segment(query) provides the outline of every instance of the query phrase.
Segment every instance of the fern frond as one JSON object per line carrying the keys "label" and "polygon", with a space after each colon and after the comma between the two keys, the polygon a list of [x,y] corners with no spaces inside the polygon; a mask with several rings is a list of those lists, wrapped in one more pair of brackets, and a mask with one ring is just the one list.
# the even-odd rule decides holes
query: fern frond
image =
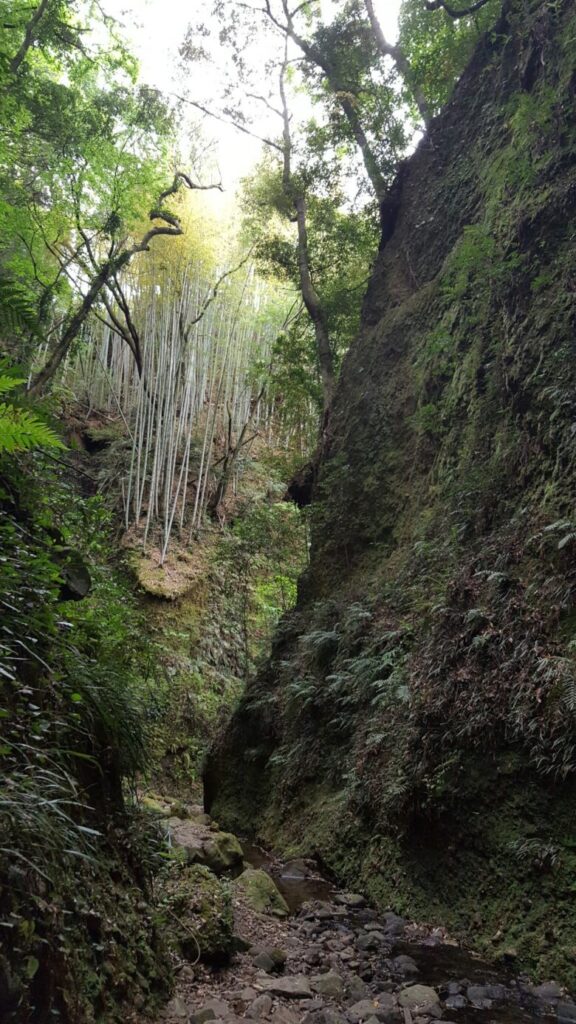
{"label": "fern frond", "polygon": [[41,419],[34,413],[0,402],[0,453],[4,452],[9,454],[24,451],[28,451],[37,447],[63,448],[64,444],[55,432]]}
{"label": "fern frond", "polygon": [[0,275],[0,337],[9,337],[25,331],[36,332],[38,328],[38,321],[35,309],[29,295],[21,285],[6,275]]}
{"label": "fern frond", "polygon": [[24,378],[15,377],[2,372],[2,367],[0,364],[0,395],[4,394],[16,388],[25,382]]}

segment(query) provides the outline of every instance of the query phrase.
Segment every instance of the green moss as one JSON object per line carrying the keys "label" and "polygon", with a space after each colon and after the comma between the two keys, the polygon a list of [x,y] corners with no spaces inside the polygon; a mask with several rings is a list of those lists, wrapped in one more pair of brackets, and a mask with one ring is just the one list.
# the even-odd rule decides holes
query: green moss
{"label": "green moss", "polygon": [[287,916],[289,912],[288,906],[271,877],[264,870],[248,868],[234,882],[235,888],[241,892],[250,908],[259,913],[282,918]]}
{"label": "green moss", "polygon": [[199,865],[189,866],[175,864],[160,890],[160,918],[168,945],[181,956],[192,961],[200,959],[211,963],[220,964],[227,962],[233,952],[233,916],[230,884],[220,880],[207,868]]}

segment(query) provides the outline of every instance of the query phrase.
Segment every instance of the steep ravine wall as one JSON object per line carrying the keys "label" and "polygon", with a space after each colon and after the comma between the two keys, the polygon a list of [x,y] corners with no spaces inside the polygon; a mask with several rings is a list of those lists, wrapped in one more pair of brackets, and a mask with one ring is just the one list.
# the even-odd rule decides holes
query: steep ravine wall
{"label": "steep ravine wall", "polygon": [[273,844],[318,854],[343,880],[367,890],[378,903],[443,923],[493,955],[520,960],[538,973],[576,982],[575,828],[576,712],[576,512],[574,508],[576,437],[576,3],[510,0],[497,27],[483,39],[453,98],[400,175],[383,245],[366,297],[362,330],[345,363],[331,418],[331,439],[315,496],[312,558],[296,611],[282,623],[268,666],[252,684],[206,767],[206,796],[211,813],[222,823],[245,832],[252,828]]}

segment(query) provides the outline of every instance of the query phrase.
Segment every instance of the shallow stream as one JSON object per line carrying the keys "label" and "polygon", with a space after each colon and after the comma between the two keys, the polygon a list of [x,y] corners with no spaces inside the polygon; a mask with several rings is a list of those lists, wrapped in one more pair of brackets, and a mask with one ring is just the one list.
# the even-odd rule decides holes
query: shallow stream
{"label": "shallow stream", "polygon": [[[369,970],[373,970],[372,982],[379,981],[379,959],[381,963],[382,988],[389,988],[391,964],[399,957],[410,957],[418,971],[404,981],[436,988],[443,1000],[454,996],[466,1005],[447,1007],[443,1019],[461,1024],[532,1024],[535,1020],[542,1024],[576,1024],[576,1006],[568,996],[553,986],[535,986],[528,977],[485,961],[462,947],[442,940],[432,934],[412,939],[408,927],[404,935],[390,940],[391,944],[380,953],[372,956]],[[265,870],[274,880],[293,914],[305,918],[308,906],[312,917],[319,904],[329,904],[339,897],[336,887],[316,870],[311,862],[298,860],[283,863],[249,841],[242,841],[245,859],[255,867]],[[366,908],[342,908],[337,919],[318,922],[318,931],[321,936],[324,929],[333,929],[344,936],[356,936],[367,927],[374,928],[380,919],[376,911]],[[474,997],[487,1005],[474,1006]],[[412,1019],[409,1014],[405,1024],[410,1024]],[[481,990],[487,990],[482,1000]]]}

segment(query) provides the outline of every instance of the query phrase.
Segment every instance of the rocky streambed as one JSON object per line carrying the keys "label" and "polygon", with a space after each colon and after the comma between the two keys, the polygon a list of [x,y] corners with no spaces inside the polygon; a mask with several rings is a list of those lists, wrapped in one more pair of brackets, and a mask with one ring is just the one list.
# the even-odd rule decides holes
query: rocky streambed
{"label": "rocky streambed", "polygon": [[[210,820],[198,813],[186,819],[168,818],[169,842],[180,851],[181,871],[189,881],[190,906],[180,902],[180,912],[173,912],[175,936],[194,935],[194,941],[175,942],[176,991],[157,1024],[236,1024],[241,1020],[278,1024],[432,1024],[440,1020],[457,1024],[527,1024],[531,1022],[576,1024],[576,1002],[553,980],[539,985],[507,968],[490,965],[454,943],[443,930],[407,921],[392,910],[380,913],[368,907],[362,895],[338,891],[306,861],[279,862],[251,844],[219,831]],[[208,896],[199,899],[195,885],[210,878],[214,885]]]}

